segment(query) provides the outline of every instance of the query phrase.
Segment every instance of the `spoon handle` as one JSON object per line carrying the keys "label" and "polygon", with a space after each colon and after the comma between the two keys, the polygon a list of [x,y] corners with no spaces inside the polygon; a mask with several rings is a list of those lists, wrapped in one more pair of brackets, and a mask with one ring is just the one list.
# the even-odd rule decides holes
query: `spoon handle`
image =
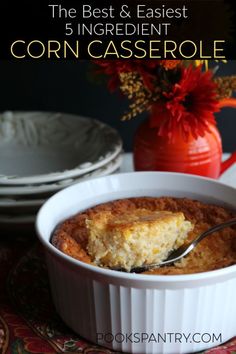
{"label": "spoon handle", "polygon": [[168,258],[159,264],[159,266],[167,265],[175,262],[179,260],[184,257],[194,249],[199,242],[209,235],[222,229],[233,225],[236,224],[236,217],[225,222],[212,227],[201,234],[195,239],[191,242],[187,244],[185,244],[180,247],[175,251],[170,254]]}
{"label": "spoon handle", "polygon": [[161,262],[157,264],[147,264],[131,269],[131,272],[137,273],[141,273],[145,271],[172,264],[181,259],[191,252],[196,246],[199,242],[209,235],[220,230],[233,225],[236,224],[236,218],[234,218],[227,221],[212,227],[201,234],[195,239],[191,242],[187,244],[184,244],[174,251],[169,254],[168,258]]}
{"label": "spoon handle", "polygon": [[219,231],[222,229],[233,225],[236,224],[236,217],[218,225],[214,226],[211,228],[207,230],[201,234],[193,241],[195,245],[195,246],[202,240],[207,236],[212,233]]}

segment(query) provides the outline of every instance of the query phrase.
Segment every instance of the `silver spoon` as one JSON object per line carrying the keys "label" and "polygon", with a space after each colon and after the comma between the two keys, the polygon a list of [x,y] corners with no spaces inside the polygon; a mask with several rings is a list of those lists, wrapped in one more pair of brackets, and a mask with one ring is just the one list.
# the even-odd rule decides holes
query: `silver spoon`
{"label": "silver spoon", "polygon": [[222,229],[230,226],[236,224],[236,218],[234,218],[222,223],[217,225],[207,230],[198,236],[192,241],[188,243],[184,244],[176,250],[170,253],[167,259],[159,263],[143,265],[139,267],[132,268],[130,272],[137,273],[139,273],[167,265],[169,265],[178,261],[184,257],[188,254],[196,247],[198,243],[209,235]]}

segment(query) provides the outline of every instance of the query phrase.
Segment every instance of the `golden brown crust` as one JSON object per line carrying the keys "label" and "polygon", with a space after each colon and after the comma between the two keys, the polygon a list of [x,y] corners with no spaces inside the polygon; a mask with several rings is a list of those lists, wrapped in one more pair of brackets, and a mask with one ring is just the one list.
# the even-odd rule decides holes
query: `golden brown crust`
{"label": "golden brown crust", "polygon": [[[183,212],[186,219],[195,224],[195,228],[188,236],[189,240],[210,227],[236,216],[236,213],[216,205],[210,205],[186,198],[179,198],[163,197],[159,198],[143,197],[115,201],[96,206],[76,215],[59,225],[53,235],[52,240],[53,245],[65,253],[75,258],[90,264],[91,260],[86,250],[87,244],[87,229],[85,224],[85,220],[97,214],[101,211],[106,211],[118,217],[127,211],[131,212],[136,209],[161,210],[176,212]],[[183,260],[173,266],[164,267],[148,273],[153,274],[187,274],[208,271],[226,267],[236,263],[236,228],[228,228],[213,234],[201,242],[192,253]]]}
{"label": "golden brown crust", "polygon": [[96,214],[90,216],[90,218],[94,223],[102,225],[106,224],[106,229],[112,231],[113,229],[118,230],[127,230],[131,229],[135,225],[142,225],[143,223],[150,224],[154,224],[158,221],[163,220],[167,222],[173,218],[173,214],[176,217],[183,217],[183,213],[172,213],[168,211],[155,212],[145,209],[134,209],[136,210],[124,212],[124,214],[120,212],[118,217],[112,213],[108,211],[100,212]]}

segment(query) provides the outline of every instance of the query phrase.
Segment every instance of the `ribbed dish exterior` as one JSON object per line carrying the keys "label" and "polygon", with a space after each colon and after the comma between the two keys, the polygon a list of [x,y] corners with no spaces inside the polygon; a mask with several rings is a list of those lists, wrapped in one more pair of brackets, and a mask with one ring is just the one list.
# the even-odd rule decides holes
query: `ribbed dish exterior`
{"label": "ribbed dish exterior", "polygon": [[[212,339],[209,343],[205,342],[214,335],[216,340],[221,333],[221,342],[225,342],[235,335],[236,302],[234,300],[234,295],[236,284],[235,273],[227,279],[223,278],[215,279],[213,283],[207,281],[175,283],[171,282],[160,283],[151,281],[146,283],[141,286],[139,281],[108,277],[102,277],[98,274],[85,271],[67,264],[49,254],[47,258],[52,293],[56,309],[63,320],[76,332],[87,339],[114,350],[132,353],[153,354],[192,353],[216,346],[221,343]],[[205,341],[197,342],[201,339],[200,335],[204,335]],[[186,342],[186,336],[190,336]]]}
{"label": "ribbed dish exterior", "polygon": [[[147,354],[176,354],[196,352],[216,346],[236,335],[236,303],[235,299],[236,279],[236,265],[214,271],[197,274],[171,276],[146,275],[123,273],[97,267],[76,260],[61,252],[50,243],[51,235],[59,223],[75,214],[92,206],[109,201],[118,199],[145,196],[159,197],[164,195],[176,197],[197,199],[204,202],[222,205],[236,210],[236,190],[213,180],[185,174],[158,172],[137,172],[132,173],[112,175],[76,184],[58,193],[49,199],[41,208],[37,217],[36,227],[39,238],[46,251],[50,281],[54,303],[59,314],[68,326],[81,336],[93,342],[118,351]],[[142,333],[149,337],[141,340]]]}

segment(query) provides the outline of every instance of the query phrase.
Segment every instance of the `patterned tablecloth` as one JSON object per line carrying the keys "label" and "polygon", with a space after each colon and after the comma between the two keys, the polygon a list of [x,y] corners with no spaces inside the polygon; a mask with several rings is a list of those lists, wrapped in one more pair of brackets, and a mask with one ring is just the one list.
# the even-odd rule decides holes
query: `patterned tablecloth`
{"label": "patterned tablecloth", "polygon": [[[41,354],[68,353],[108,354],[115,353],[107,349],[93,345],[74,333],[67,327],[63,323],[58,316],[54,308],[51,298],[46,268],[43,256],[43,252],[33,232],[31,234],[19,232],[16,229],[11,236],[0,230],[0,353],[18,354],[35,353]],[[229,342],[219,347],[207,351],[206,353],[227,354],[231,354],[236,353],[236,337]],[[123,165],[122,170],[127,170],[127,165]]]}

